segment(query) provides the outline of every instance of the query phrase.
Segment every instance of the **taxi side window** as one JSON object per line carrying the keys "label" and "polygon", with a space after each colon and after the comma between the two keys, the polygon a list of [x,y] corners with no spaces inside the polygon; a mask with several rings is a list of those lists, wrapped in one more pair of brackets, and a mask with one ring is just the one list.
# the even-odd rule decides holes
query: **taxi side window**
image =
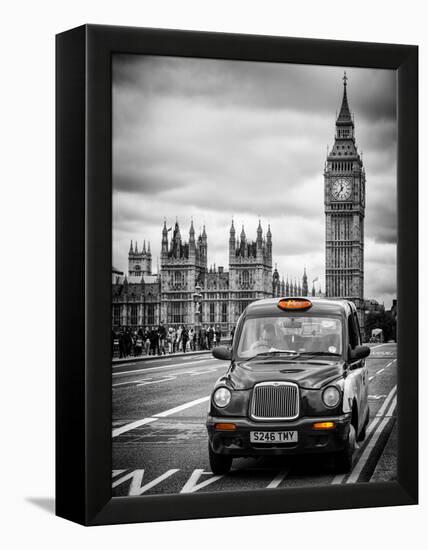
{"label": "taxi side window", "polygon": [[353,314],[356,331],[357,337],[357,345],[361,345],[361,335],[360,326],[357,314],[354,312]]}
{"label": "taxi side window", "polygon": [[354,349],[360,343],[359,332],[356,325],[354,318],[354,315],[351,313],[348,317],[349,342],[351,349]]}

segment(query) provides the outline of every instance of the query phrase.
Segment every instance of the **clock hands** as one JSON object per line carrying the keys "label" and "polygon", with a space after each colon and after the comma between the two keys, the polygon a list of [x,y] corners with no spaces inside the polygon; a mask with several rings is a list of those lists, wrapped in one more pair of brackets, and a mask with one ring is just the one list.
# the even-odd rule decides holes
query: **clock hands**
{"label": "clock hands", "polygon": [[345,181],[343,181],[337,180],[334,186],[334,193],[337,198],[343,199],[347,197],[348,196],[349,188],[349,184]]}

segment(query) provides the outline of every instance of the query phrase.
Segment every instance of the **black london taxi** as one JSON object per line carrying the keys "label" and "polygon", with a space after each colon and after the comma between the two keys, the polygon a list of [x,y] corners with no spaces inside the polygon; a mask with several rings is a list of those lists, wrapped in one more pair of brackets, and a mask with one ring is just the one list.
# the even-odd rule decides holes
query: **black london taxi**
{"label": "black london taxi", "polygon": [[359,322],[355,305],[351,301],[293,297],[285,298],[262,299],[251,303],[238,320],[232,348],[221,346],[213,349],[213,357],[231,362],[225,375],[218,379],[212,392],[207,420],[209,460],[214,474],[227,474],[231,468],[233,458],[275,455],[332,453],[337,472],[350,472],[356,442],[364,439],[369,418],[368,395],[368,375],[365,360],[371,348],[361,345]]}

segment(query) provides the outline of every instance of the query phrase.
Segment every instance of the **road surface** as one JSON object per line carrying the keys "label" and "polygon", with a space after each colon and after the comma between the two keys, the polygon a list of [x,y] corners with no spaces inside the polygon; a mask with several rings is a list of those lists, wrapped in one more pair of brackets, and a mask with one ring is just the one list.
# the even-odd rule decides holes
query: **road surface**
{"label": "road surface", "polygon": [[[396,343],[371,345],[372,351],[368,359],[370,419],[367,436],[355,453],[353,471],[347,475],[335,475],[331,460],[325,457],[280,457],[234,460],[232,470],[227,476],[215,476],[210,471],[207,450],[207,437],[205,422],[210,393],[214,383],[227,369],[227,363],[215,359],[209,354],[158,357],[148,360],[132,361],[125,364],[113,363],[113,459],[112,488],[113,496],[186,493],[195,492],[246,490],[281,487],[292,487],[361,482],[369,482],[379,461],[395,422],[396,404]],[[391,478],[395,475],[396,460],[391,466],[391,445],[390,441],[388,466]]]}

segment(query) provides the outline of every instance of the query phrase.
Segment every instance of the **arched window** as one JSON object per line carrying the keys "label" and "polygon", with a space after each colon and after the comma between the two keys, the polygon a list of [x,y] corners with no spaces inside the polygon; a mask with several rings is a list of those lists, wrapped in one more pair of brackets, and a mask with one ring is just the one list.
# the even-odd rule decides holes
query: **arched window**
{"label": "arched window", "polygon": [[182,286],[184,282],[184,275],[181,271],[177,271],[175,272],[174,273],[174,277],[173,282],[174,280],[174,285],[178,286]]}
{"label": "arched window", "polygon": [[244,286],[244,287],[249,285],[249,274],[248,270],[244,270],[242,273],[242,277],[241,282],[242,286]]}

